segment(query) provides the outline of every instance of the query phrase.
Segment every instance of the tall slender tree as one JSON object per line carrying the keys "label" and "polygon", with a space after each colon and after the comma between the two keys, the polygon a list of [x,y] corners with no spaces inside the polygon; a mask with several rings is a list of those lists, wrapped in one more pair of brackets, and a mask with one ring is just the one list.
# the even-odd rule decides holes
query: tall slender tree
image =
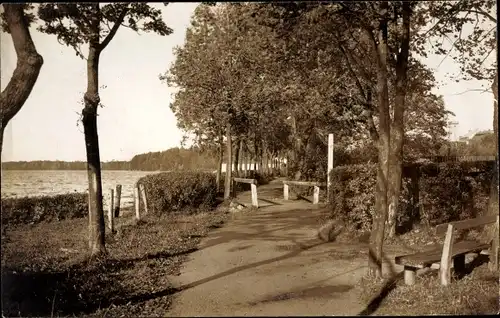
{"label": "tall slender tree", "polygon": [[[89,194],[89,244],[91,256],[98,256],[106,253],[104,219],[102,200],[102,189],[97,117],[100,103],[99,90],[99,70],[100,56],[112,40],[121,26],[127,27],[135,31],[154,32],[163,36],[169,35],[172,31],[161,18],[161,9],[156,9],[145,3],[114,3],[110,4],[88,3],[78,3],[52,4],[40,4],[38,10],[38,16],[44,23],[37,29],[44,33],[55,35],[60,42],[73,48],[78,56],[85,60],[87,65],[87,87],[84,97],[84,106],[82,110],[82,121],[84,130],[86,150]],[[82,45],[88,46],[86,57],[82,51]]]}

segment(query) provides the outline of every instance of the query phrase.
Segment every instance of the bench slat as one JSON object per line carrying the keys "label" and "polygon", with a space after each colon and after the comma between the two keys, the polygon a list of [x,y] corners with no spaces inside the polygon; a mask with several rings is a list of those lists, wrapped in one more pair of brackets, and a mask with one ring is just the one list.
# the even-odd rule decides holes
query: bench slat
{"label": "bench slat", "polygon": [[492,215],[488,216],[471,219],[453,222],[446,223],[437,225],[436,228],[436,234],[442,234],[446,232],[447,230],[448,224],[452,224],[456,230],[460,230],[467,229],[484,225],[489,224],[496,222],[497,215]]}
{"label": "bench slat", "polygon": [[[417,268],[422,268],[427,267],[441,260],[442,250],[442,245],[436,247],[431,250],[417,253],[398,256],[395,259],[396,264],[401,265],[408,265]],[[479,252],[482,250],[487,249],[491,246],[489,244],[481,243],[474,241],[461,241],[453,244],[452,251],[452,257],[471,252]]]}

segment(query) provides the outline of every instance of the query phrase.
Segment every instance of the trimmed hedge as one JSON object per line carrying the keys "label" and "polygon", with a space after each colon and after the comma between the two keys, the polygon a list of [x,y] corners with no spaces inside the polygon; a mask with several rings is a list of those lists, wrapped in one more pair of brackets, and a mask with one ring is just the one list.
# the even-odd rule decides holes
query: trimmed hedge
{"label": "trimmed hedge", "polygon": [[88,195],[85,193],[71,193],[52,196],[43,196],[1,199],[2,215],[2,225],[37,224],[43,222],[59,221],[65,219],[82,218],[88,216]]}
{"label": "trimmed hedge", "polygon": [[[410,178],[403,176],[399,210],[397,214],[397,229],[406,228],[416,222],[420,222],[427,226],[479,216],[486,210],[489,196],[489,188],[492,179],[493,165],[488,163],[480,163],[476,164],[456,162],[456,163],[423,164],[416,166],[420,173],[419,185],[420,199],[420,209],[414,207],[412,195]],[[331,205],[332,215],[350,223],[356,224],[359,229],[370,230],[375,203],[376,175],[376,164],[360,164],[336,167],[332,172]]]}
{"label": "trimmed hedge", "polygon": [[143,184],[147,195],[148,204],[148,208],[157,215],[174,211],[184,211],[201,208],[202,209],[208,209],[215,205],[217,193],[216,186],[216,177],[213,173],[189,171],[181,172],[174,171],[170,172],[165,172],[146,176],[139,179],[137,184]]}

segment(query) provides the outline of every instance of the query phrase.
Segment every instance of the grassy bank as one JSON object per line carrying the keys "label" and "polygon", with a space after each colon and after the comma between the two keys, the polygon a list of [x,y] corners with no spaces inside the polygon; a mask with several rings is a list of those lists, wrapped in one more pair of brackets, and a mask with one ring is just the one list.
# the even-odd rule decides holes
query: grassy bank
{"label": "grassy bank", "polygon": [[87,219],[77,219],[33,225],[20,225],[10,228],[4,235],[2,242],[2,293],[3,315],[11,316],[163,316],[171,302],[172,295],[175,291],[170,282],[169,275],[178,275],[180,267],[187,254],[195,250],[201,238],[211,229],[221,226],[226,219],[226,213],[221,210],[192,215],[168,214],[158,216],[148,215],[138,225],[131,216],[117,219],[118,232],[114,235],[107,235],[106,242],[109,255],[108,260],[89,263],[87,259]]}

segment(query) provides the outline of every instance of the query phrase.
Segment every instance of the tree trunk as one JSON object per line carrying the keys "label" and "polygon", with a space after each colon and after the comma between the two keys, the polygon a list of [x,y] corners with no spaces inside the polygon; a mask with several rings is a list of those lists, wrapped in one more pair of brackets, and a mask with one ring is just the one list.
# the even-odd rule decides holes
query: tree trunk
{"label": "tree trunk", "polygon": [[16,67],[9,82],[0,95],[0,116],[1,120],[0,135],[0,159],[3,147],[3,137],[5,128],[9,122],[20,110],[28,98],[38,78],[43,62],[42,56],[38,53],[30,35],[28,22],[26,20],[22,4],[4,4],[4,17],[15,48],[17,59]]}
{"label": "tree trunk", "polygon": [[267,148],[265,143],[263,143],[262,148],[263,167],[263,172],[267,175],[269,172],[269,164],[268,157]]}
{"label": "tree trunk", "polygon": [[[499,207],[499,161],[498,150],[499,152],[498,143],[498,69],[495,75],[494,81],[492,85],[492,89],[494,98],[494,104],[493,127],[495,137],[496,159],[495,157],[494,169],[491,183],[490,188],[490,194],[489,198],[487,214],[490,215],[498,215]],[[491,242],[493,240],[499,240],[498,234],[495,230],[495,225],[484,226],[483,240],[487,242]],[[493,270],[498,270],[498,264],[496,268],[489,268]]]}
{"label": "tree trunk", "polygon": [[262,147],[260,147],[258,153],[258,169],[260,174],[264,173],[264,166],[263,168],[264,163],[263,158],[263,154]]}
{"label": "tree trunk", "polygon": [[390,121],[388,91],[387,66],[387,56],[388,52],[387,43],[387,27],[388,3],[385,1],[380,3],[380,12],[382,17],[377,32],[378,44],[374,44],[374,49],[377,59],[377,91],[379,114],[378,163],[377,172],[376,198],[375,211],[373,217],[373,222],[370,240],[369,255],[369,267],[368,274],[377,277],[382,277],[382,268],[383,246],[385,227],[385,222],[387,218],[387,183],[390,140]]}
{"label": "tree trunk", "polygon": [[235,149],[234,164],[235,176],[239,176],[240,169],[239,165],[240,163],[240,152],[242,140],[241,140],[238,138],[237,137],[235,144]]}
{"label": "tree trunk", "polygon": [[247,154],[246,154],[244,145],[242,139],[240,142],[240,165],[241,165],[240,172],[240,176],[243,176],[243,178],[246,178],[247,170]]}
{"label": "tree trunk", "polygon": [[395,234],[397,213],[399,209],[399,201],[401,190],[402,176],[403,154],[404,124],[405,103],[407,86],[407,71],[409,52],[410,30],[410,2],[403,2],[402,6],[403,10],[402,15],[403,19],[402,24],[402,33],[400,51],[397,58],[396,71],[396,92],[394,108],[394,116],[391,129],[389,165],[388,196],[388,236],[393,238]]}
{"label": "tree trunk", "polygon": [[217,193],[219,193],[220,188],[221,172],[223,160],[223,141],[222,134],[220,134],[219,141],[218,161],[217,164],[216,181]]}
{"label": "tree trunk", "polygon": [[106,253],[105,244],[105,235],[104,214],[102,200],[102,189],[100,159],[97,125],[97,111],[100,100],[98,89],[99,85],[98,76],[99,58],[100,54],[99,50],[91,45],[89,49],[89,53],[87,61],[87,90],[84,96],[84,107],[82,111],[82,119],[84,130],[86,148],[89,198],[89,244],[91,256],[95,257]]}
{"label": "tree trunk", "polygon": [[225,184],[224,199],[226,199],[230,198],[231,193],[232,173],[232,150],[231,129],[231,125],[227,123],[226,132],[226,139],[227,137],[226,146],[227,151],[226,158],[226,175]]}

